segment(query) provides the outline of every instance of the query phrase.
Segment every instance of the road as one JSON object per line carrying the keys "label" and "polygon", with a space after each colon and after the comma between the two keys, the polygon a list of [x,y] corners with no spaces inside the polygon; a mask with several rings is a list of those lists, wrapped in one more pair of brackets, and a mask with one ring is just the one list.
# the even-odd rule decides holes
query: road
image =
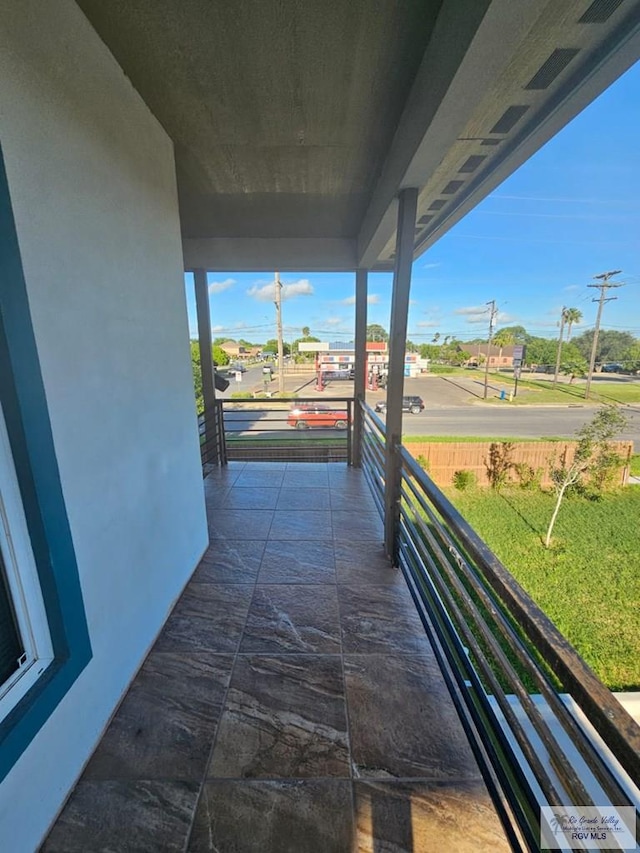
{"label": "road", "polygon": [[[403,414],[403,435],[515,437],[527,438],[558,437],[573,438],[576,430],[592,417],[593,409],[578,409],[530,407],[519,409],[502,409],[470,406],[462,407],[437,408],[419,415]],[[225,427],[228,432],[243,433],[257,437],[267,437],[283,430],[298,438],[309,438],[309,431],[297,431],[286,425],[287,411],[251,410],[240,408],[225,411]],[[630,422],[630,427],[618,438],[633,440],[636,452],[640,452],[640,411]],[[311,434],[318,437],[335,436],[336,430],[314,429]]]}
{"label": "road", "polygon": [[[422,435],[498,436],[531,438],[550,437],[574,437],[575,431],[593,417],[593,407],[567,408],[545,407],[499,408],[492,406],[441,407],[418,415],[403,414],[403,434]],[[634,440],[636,451],[640,450],[640,406],[633,414],[627,406],[626,412],[630,419],[630,427],[618,438]]]}
{"label": "road", "polygon": [[[574,437],[576,430],[593,417],[594,407],[577,405],[551,406],[502,407],[469,402],[469,391],[475,386],[472,379],[454,384],[434,377],[429,379],[406,380],[405,393],[418,393],[425,399],[426,409],[421,415],[403,414],[403,435],[446,435],[531,438],[550,437]],[[301,438],[310,434],[306,431],[297,433],[286,424],[286,411],[272,412],[260,412],[253,410],[250,416],[253,423],[247,421],[247,411],[240,408],[224,413],[229,432],[241,432],[247,429],[268,429],[269,433],[285,430]],[[349,397],[353,392],[353,382],[331,382],[323,394],[314,392],[312,376],[286,376],[286,388],[291,391],[295,390],[302,396],[318,397],[319,402],[329,396]],[[262,384],[262,366],[250,367],[239,384],[232,377],[229,388],[222,396],[228,400],[233,392],[253,390]],[[634,440],[635,451],[640,453],[640,404],[622,407],[630,422],[629,427],[619,438]],[[366,395],[371,406],[386,395],[383,391]],[[317,437],[336,435],[336,430],[312,430]],[[251,432],[256,439],[259,433]],[[275,390],[276,382],[270,385]]]}

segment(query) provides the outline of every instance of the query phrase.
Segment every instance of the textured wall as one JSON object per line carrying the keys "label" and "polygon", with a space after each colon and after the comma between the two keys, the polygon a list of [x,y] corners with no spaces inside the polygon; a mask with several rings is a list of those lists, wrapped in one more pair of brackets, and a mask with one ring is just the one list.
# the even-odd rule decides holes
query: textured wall
{"label": "textured wall", "polygon": [[0,0],[0,134],[59,468],[79,569],[94,657],[0,788],[0,848],[17,853],[33,850],[64,799],[119,698],[205,548],[207,537],[189,350],[173,151],[170,141],[72,0],[49,2]]}

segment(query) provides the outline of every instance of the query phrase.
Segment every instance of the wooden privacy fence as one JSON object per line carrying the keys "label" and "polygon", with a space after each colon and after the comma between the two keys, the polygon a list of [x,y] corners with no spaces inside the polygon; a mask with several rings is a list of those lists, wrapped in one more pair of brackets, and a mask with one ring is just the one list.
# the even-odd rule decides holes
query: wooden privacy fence
{"label": "wooden privacy fence", "polygon": [[[424,465],[430,477],[439,487],[452,485],[455,472],[462,470],[472,471],[476,476],[479,485],[489,485],[487,467],[491,445],[497,442],[464,442],[448,443],[426,442],[409,442],[404,445],[410,454]],[[523,462],[535,471],[541,470],[541,485],[546,486],[551,485],[550,469],[560,464],[565,452],[568,464],[573,458],[577,441],[565,441],[527,442],[513,443],[510,459],[515,466]],[[615,481],[623,486],[628,481],[630,461],[633,451],[633,441],[611,441],[610,446],[619,454],[621,461],[621,467]],[[513,467],[508,474],[508,481],[515,483],[521,482]]]}

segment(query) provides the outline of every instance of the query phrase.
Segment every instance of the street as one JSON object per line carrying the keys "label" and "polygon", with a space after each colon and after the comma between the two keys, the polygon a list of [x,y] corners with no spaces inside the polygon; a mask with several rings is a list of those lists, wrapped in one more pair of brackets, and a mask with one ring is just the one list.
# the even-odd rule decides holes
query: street
{"label": "street", "polygon": [[[430,376],[405,380],[405,393],[422,395],[426,408],[420,415],[403,414],[403,434],[412,435],[512,437],[532,438],[549,437],[574,437],[574,432],[593,417],[595,406],[579,404],[513,407],[506,403],[502,406],[482,403],[480,377],[475,376],[451,378]],[[233,432],[268,429],[269,433],[284,430],[301,438],[310,436],[308,431],[297,432],[286,424],[287,411],[282,410],[271,412],[245,408],[238,400],[238,408],[225,411],[226,430]],[[311,397],[320,401],[333,397],[350,397],[353,393],[353,383],[348,381],[331,381],[324,392],[315,391],[314,374],[286,374],[285,379],[286,391],[302,397]],[[262,390],[262,365],[247,369],[239,383],[230,375],[230,387],[220,396],[232,404],[231,393]],[[630,423],[628,428],[618,438],[633,440],[636,452],[640,452],[640,404],[621,406]],[[385,391],[367,392],[367,402],[373,407],[376,402],[385,398]],[[314,429],[311,433],[316,436],[337,436],[336,430]],[[277,382],[272,381],[271,388],[276,390]],[[255,438],[259,437],[259,432],[251,432]]]}

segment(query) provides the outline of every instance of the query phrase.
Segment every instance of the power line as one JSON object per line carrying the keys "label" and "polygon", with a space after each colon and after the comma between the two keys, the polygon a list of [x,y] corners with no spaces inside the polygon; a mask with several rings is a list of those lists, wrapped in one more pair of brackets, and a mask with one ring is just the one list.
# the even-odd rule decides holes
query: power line
{"label": "power line", "polygon": [[485,370],[483,399],[486,400],[488,395],[488,379],[490,355],[493,333],[494,323],[498,313],[496,306],[496,299],[486,303],[489,307],[489,332]]}
{"label": "power line", "polygon": [[602,312],[604,304],[610,301],[614,301],[618,297],[606,297],[606,293],[610,289],[623,286],[624,282],[617,282],[611,283],[610,280],[613,276],[620,274],[621,270],[615,270],[594,276],[600,283],[587,285],[591,288],[596,288],[600,290],[600,298],[591,300],[598,303],[598,309],[594,331],[593,342],[588,374],[585,389],[585,399],[589,399],[592,379],[595,364]]}

